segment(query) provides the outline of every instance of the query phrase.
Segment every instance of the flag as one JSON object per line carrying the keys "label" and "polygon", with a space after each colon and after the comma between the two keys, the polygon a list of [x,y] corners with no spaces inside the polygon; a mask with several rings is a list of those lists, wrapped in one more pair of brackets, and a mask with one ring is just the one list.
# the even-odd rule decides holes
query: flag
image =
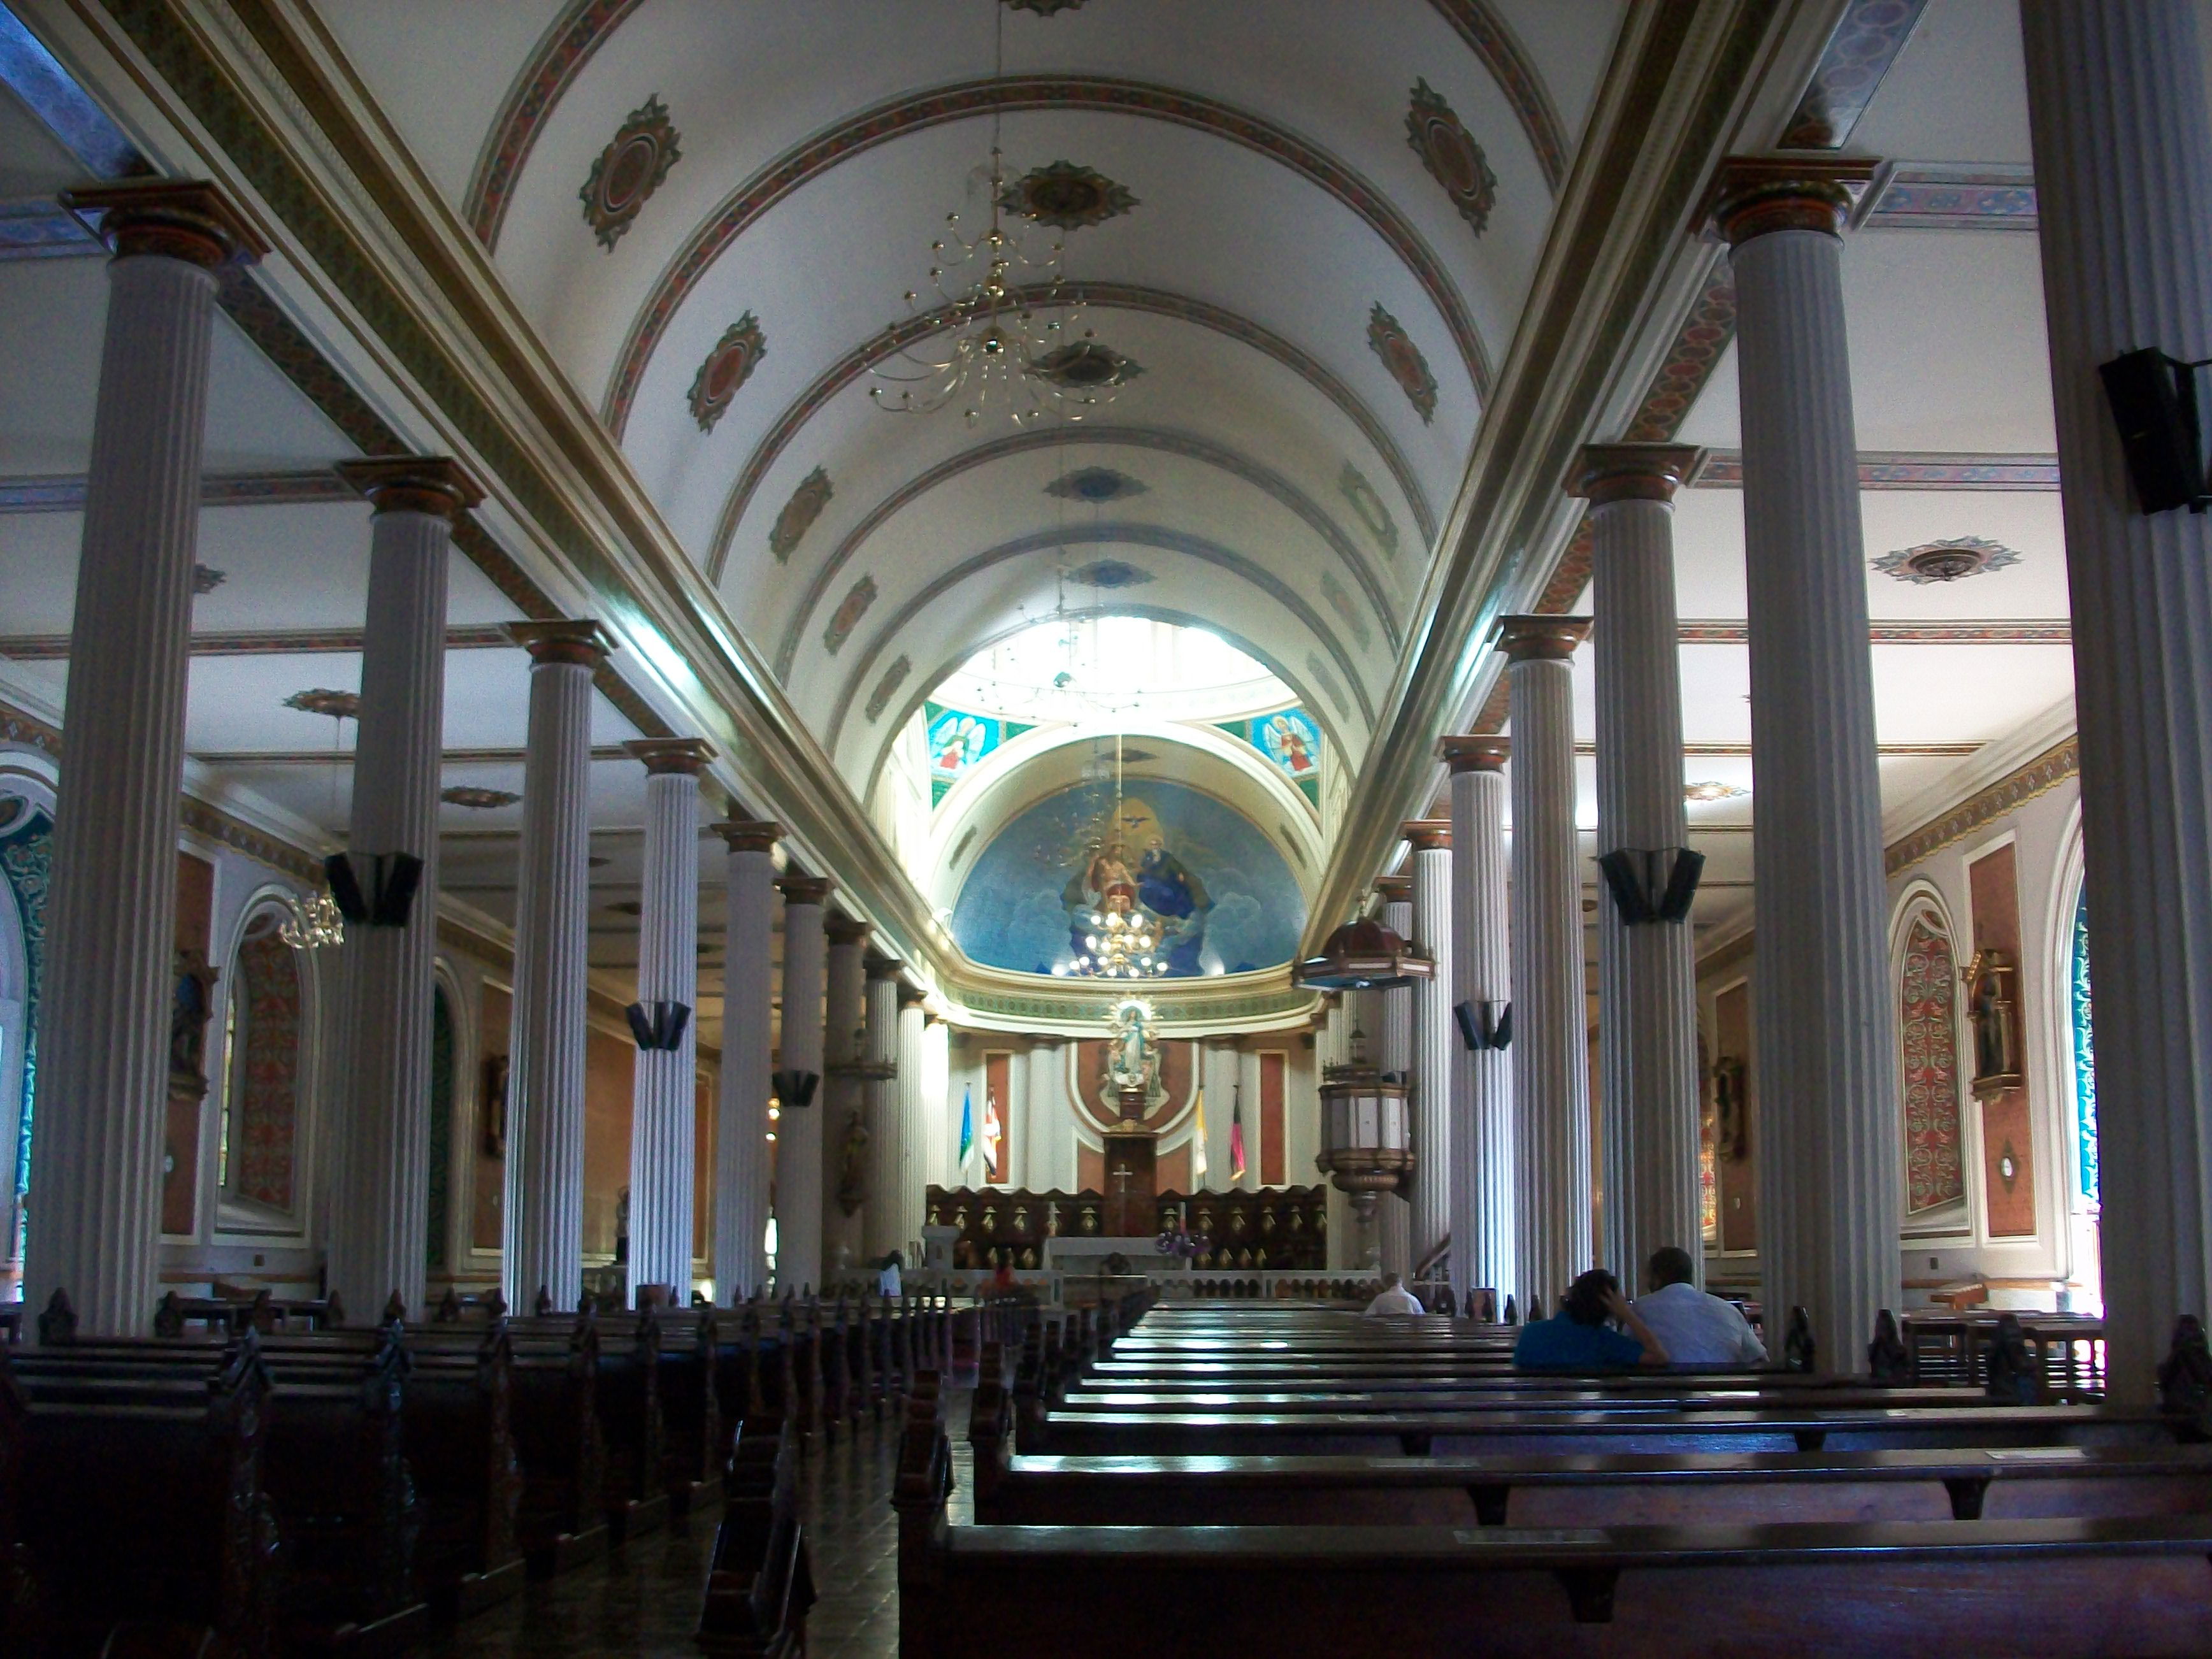
{"label": "flag", "polygon": [[1245,1176],[1247,1166],[1245,1141],[1241,1114],[1241,1085],[1232,1099],[1232,1122],[1230,1139],[1230,1154],[1232,1181],[1242,1181]]}
{"label": "flag", "polygon": [[987,1095],[982,1122],[982,1141],[987,1180],[997,1181],[1000,1158],[1000,1144],[1003,1132],[994,1095],[987,1086]]}
{"label": "flag", "polygon": [[1196,1189],[1204,1191],[1203,1183],[1208,1173],[1208,1167],[1203,1086],[1201,1083],[1196,1091],[1194,1121],[1190,1164],[1192,1182]]}
{"label": "flag", "polygon": [[966,1166],[974,1146],[972,1102],[972,1089],[964,1089],[962,1116],[961,1120],[958,1163],[964,1181]]}

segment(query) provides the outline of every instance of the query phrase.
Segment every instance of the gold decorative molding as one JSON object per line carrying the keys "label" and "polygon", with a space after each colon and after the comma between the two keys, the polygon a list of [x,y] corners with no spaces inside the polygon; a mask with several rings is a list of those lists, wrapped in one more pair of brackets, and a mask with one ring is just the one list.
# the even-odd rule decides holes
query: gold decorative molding
{"label": "gold decorative molding", "polygon": [[1885,854],[1885,875],[1895,875],[2054,788],[2079,771],[2078,737],[2071,736],[1887,848]]}

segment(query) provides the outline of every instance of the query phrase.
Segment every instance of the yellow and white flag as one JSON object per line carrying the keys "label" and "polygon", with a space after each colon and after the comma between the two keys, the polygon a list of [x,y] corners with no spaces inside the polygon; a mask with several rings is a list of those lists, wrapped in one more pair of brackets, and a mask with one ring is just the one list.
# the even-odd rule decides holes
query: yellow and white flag
{"label": "yellow and white flag", "polygon": [[1198,1086],[1195,1097],[1194,1126],[1191,1144],[1191,1178],[1194,1190],[1205,1190],[1204,1185],[1208,1171],[1203,1084]]}

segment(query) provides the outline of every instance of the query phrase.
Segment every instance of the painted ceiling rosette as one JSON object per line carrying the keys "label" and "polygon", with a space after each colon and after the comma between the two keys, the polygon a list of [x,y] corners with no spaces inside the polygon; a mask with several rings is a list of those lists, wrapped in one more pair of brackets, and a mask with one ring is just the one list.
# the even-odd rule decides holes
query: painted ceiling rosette
{"label": "painted ceiling rosette", "polygon": [[1115,469],[1101,465],[1083,468],[1060,477],[1044,487],[1044,494],[1054,498],[1080,501],[1095,506],[1146,493],[1148,487],[1141,482]]}
{"label": "painted ceiling rosette", "polygon": [[1034,169],[1008,185],[1000,198],[1000,207],[1044,225],[1067,231],[1091,227],[1132,210],[1139,202],[1127,187],[1090,167],[1063,160]]}
{"label": "painted ceiling rosette", "polygon": [[702,362],[687,394],[690,412],[702,432],[711,432],[728,409],[738,390],[747,381],[765,354],[764,333],[756,314],[749,310],[726,331]]}
{"label": "painted ceiling rosette", "polygon": [[818,465],[804,478],[780,513],[769,535],[769,548],[779,564],[786,563],[835,493],[824,468]]}
{"label": "painted ceiling rosette", "polygon": [[514,804],[522,799],[519,793],[501,789],[477,786],[457,785],[447,787],[441,792],[440,799],[446,803],[476,811],[490,811]]}
{"label": "painted ceiling rosette", "polygon": [[1425,423],[1432,423],[1437,397],[1437,384],[1423,355],[1412,342],[1402,325],[1377,301],[1372,307],[1367,334],[1368,343]]}
{"label": "painted ceiling rosette", "polygon": [[1094,339],[1087,337],[1060,348],[1036,360],[1030,367],[1033,374],[1058,386],[1075,389],[1122,386],[1145,371],[1134,360]]}
{"label": "painted ceiling rosette", "polygon": [[1400,533],[1393,516],[1370,483],[1349,460],[1346,460],[1337,486],[1359,520],[1388,556],[1395,557],[1399,549]]}
{"label": "painted ceiling rosette", "polygon": [[1455,208],[1479,236],[1486,228],[1488,218],[1495,204],[1498,181],[1481,149],[1449,104],[1421,78],[1413,89],[1407,122],[1409,143],[1432,177],[1444,188]]}
{"label": "painted ceiling rosette", "polygon": [[681,155],[668,110],[655,95],[629,114],[611,141],[594,161],[580,194],[584,216],[600,246],[611,252]]}

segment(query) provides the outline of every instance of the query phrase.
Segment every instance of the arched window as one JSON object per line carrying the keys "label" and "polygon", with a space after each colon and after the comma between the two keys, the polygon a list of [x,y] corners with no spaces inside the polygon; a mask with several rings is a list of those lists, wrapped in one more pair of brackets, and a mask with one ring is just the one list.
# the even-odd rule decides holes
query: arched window
{"label": "arched window", "polygon": [[2093,1204],[2100,1200],[2100,1159],[2086,884],[2077,897],[2073,920],[2069,979],[2080,1192]]}
{"label": "arched window", "polygon": [[298,1183],[296,1164],[303,1018],[303,988],[295,954],[277,933],[286,912],[271,905],[258,912],[247,923],[231,974],[226,1023],[228,1066],[220,1145],[220,1182],[224,1197],[289,1215],[295,1209]]}
{"label": "arched window", "polygon": [[4,1195],[9,1227],[0,1256],[21,1257],[33,1146],[40,1005],[46,955],[47,892],[52,848],[52,817],[46,804],[20,793],[0,796],[0,921],[7,936],[0,941],[0,1128],[13,1127],[6,1144],[10,1182]]}
{"label": "arched window", "polygon": [[1905,937],[1899,981],[1899,1001],[1905,1165],[1905,1214],[1907,1218],[1963,1200],[1965,1194],[1958,1065],[1957,978],[1951,937],[1937,913],[1924,908],[1911,916]]}

